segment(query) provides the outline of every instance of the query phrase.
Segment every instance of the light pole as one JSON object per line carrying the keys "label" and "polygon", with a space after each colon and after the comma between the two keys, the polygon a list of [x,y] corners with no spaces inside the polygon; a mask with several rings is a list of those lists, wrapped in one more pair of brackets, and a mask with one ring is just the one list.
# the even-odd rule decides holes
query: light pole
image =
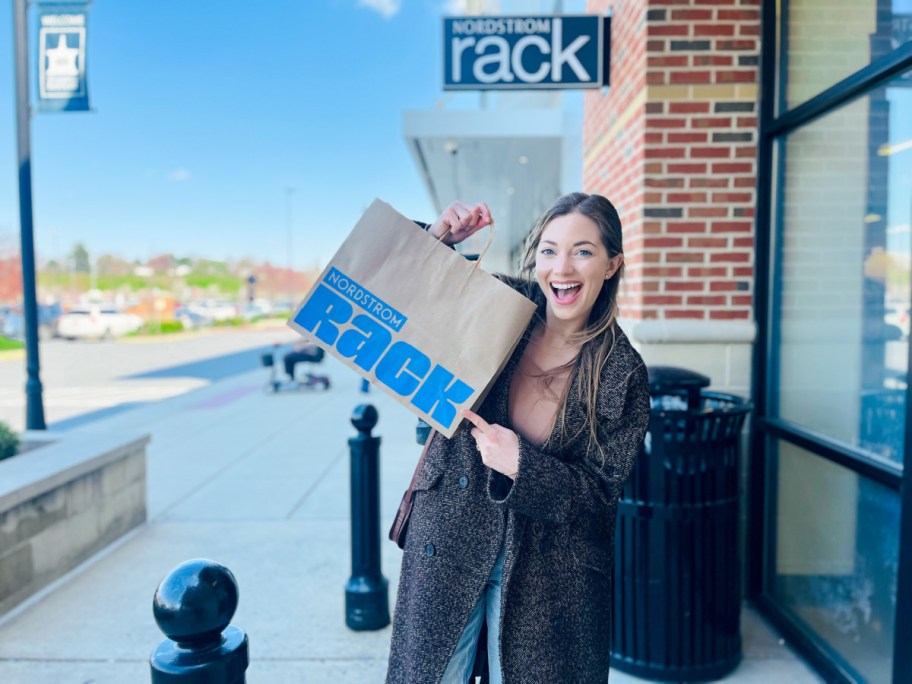
{"label": "light pole", "polygon": [[286,198],[286,234],[287,241],[286,252],[288,275],[288,288],[289,294],[288,298],[293,308],[294,302],[294,287],[293,232],[293,223],[292,200],[296,188],[290,187],[285,188]]}
{"label": "light pole", "polygon": [[14,26],[15,80],[19,192],[24,323],[27,375],[26,388],[26,428],[30,430],[46,430],[40,376],[37,306],[35,282],[35,262],[32,213],[32,194],[30,148],[30,110],[28,77],[27,0],[13,0]]}

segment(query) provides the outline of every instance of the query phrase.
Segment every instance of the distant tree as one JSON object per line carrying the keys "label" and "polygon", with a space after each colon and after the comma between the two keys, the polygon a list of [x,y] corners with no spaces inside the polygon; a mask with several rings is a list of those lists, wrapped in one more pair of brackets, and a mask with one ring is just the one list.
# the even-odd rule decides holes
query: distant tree
{"label": "distant tree", "polygon": [[96,267],[98,275],[122,276],[132,272],[132,267],[130,263],[124,259],[116,255],[110,254],[102,254],[96,261]]}
{"label": "distant tree", "polygon": [[166,273],[175,267],[175,258],[170,254],[161,254],[148,260],[147,265],[158,273]]}
{"label": "distant tree", "polygon": [[247,277],[250,273],[254,273],[257,269],[259,265],[254,259],[248,258],[243,258],[234,262],[230,262],[229,265],[231,272],[242,276],[243,277]]}
{"label": "distant tree", "polygon": [[69,256],[72,261],[73,265],[75,271],[88,273],[91,269],[89,253],[83,244],[80,242],[74,246]]}
{"label": "distant tree", "polygon": [[230,272],[227,264],[223,262],[205,259],[198,259],[195,263],[193,269],[194,273],[213,275],[226,275]]}

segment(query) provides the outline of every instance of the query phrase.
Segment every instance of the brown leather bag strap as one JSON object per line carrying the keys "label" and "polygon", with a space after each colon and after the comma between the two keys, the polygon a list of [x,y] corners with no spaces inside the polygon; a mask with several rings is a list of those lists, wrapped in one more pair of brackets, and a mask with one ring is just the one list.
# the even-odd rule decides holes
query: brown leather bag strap
{"label": "brown leather bag strap", "polygon": [[436,432],[431,430],[426,441],[409,486],[402,498],[399,507],[388,534],[389,539],[396,543],[400,549],[404,549],[408,525],[415,494],[414,488],[418,475],[422,468],[424,461]]}
{"label": "brown leather bag strap", "polygon": [[409,486],[406,492],[406,496],[413,491],[415,482],[420,471],[432,441],[437,432],[436,430],[432,428],[425,442],[422,452],[418,461]]}

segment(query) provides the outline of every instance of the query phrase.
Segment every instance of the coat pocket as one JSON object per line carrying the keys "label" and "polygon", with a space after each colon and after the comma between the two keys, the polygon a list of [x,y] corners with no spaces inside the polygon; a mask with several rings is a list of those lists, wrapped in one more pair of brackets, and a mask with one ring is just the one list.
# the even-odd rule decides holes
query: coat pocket
{"label": "coat pocket", "polygon": [[443,469],[436,463],[428,459],[423,464],[415,479],[413,487],[413,491],[426,491],[432,489],[437,483],[443,475]]}
{"label": "coat pocket", "polygon": [[571,538],[570,549],[572,555],[578,565],[597,571],[606,575],[610,575],[613,569],[613,560],[614,554],[612,548],[608,548],[605,541],[597,539]]}

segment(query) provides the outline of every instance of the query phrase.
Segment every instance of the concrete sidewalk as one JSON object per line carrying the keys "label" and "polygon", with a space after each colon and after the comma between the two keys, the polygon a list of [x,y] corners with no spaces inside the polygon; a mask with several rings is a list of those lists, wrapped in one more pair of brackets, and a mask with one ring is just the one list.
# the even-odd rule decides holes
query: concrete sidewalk
{"label": "concrete sidewalk", "polygon": [[[265,370],[253,372],[79,428],[80,432],[103,431],[153,435],[148,458],[148,523],[0,620],[0,681],[4,684],[130,684],[150,681],[148,656],[162,639],[151,613],[152,594],[163,576],[184,560],[205,556],[231,568],[240,586],[240,607],[231,623],[248,632],[252,664],[247,672],[250,684],[295,684],[303,682],[377,683],[383,681],[391,629],[354,633],[344,626],[344,585],[350,574],[348,454],[347,438],[356,434],[349,421],[354,406],[369,401],[379,410],[380,420],[382,530],[388,527],[420,451],[415,442],[415,417],[373,388],[368,396],[359,392],[360,380],[342,365],[328,358],[324,366],[335,382],[330,392],[293,391],[276,394],[264,392]],[[822,682],[747,608],[742,616],[745,660],[725,681],[742,684],[774,681],[799,684]],[[390,608],[394,603],[401,552],[391,542],[382,542],[383,574],[390,580]],[[641,680],[612,672],[611,682],[628,684]]]}

